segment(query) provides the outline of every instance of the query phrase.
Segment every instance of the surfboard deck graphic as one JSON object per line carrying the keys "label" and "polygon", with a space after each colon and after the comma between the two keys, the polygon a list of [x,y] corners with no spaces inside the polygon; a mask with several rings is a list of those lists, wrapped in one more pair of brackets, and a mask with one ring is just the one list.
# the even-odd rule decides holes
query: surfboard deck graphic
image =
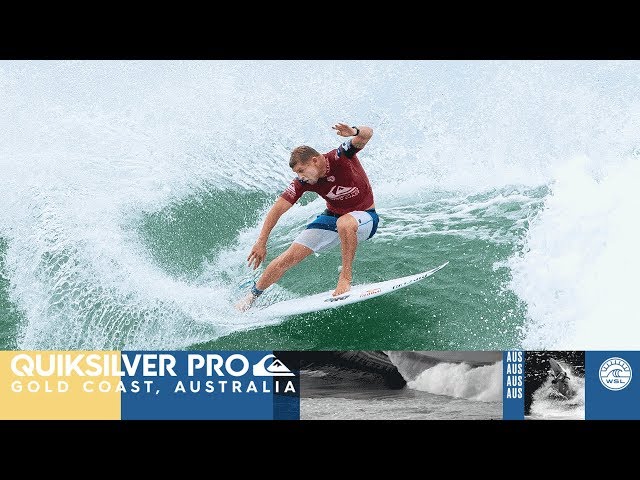
{"label": "surfboard deck graphic", "polygon": [[287,316],[326,310],[371,299],[406,287],[430,276],[446,266],[448,261],[443,264],[430,270],[420,273],[381,282],[356,285],[343,295],[332,296],[333,290],[328,291],[313,295],[278,302],[262,308],[251,309],[246,313],[263,316]]}

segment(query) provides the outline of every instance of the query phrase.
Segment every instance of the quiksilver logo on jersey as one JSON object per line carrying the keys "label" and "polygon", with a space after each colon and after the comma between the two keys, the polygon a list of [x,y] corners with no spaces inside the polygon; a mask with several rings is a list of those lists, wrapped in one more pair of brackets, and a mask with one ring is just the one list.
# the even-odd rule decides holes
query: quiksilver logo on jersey
{"label": "quiksilver logo on jersey", "polygon": [[344,200],[356,196],[360,193],[358,188],[354,187],[334,186],[326,195],[327,198],[331,200]]}

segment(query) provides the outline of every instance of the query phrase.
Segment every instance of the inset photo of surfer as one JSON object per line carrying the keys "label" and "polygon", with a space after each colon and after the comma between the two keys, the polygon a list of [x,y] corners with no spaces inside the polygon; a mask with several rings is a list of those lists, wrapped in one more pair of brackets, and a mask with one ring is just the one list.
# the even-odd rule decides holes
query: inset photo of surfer
{"label": "inset photo of surfer", "polygon": [[555,419],[585,419],[585,351],[526,351],[525,356],[525,405],[524,418],[529,420],[542,419],[550,420]]}
{"label": "inset photo of surfer", "polygon": [[300,420],[443,420],[502,419],[502,351],[315,351],[310,352],[290,352],[290,359],[279,352],[279,358],[286,359],[288,364],[299,362],[300,368]]}

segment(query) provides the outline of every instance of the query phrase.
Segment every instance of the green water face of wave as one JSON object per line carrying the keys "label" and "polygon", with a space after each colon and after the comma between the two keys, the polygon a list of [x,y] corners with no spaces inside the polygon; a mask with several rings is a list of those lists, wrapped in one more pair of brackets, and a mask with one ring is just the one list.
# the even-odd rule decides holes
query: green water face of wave
{"label": "green water face of wave", "polygon": [[[365,302],[319,313],[293,316],[278,324],[234,333],[218,339],[193,345],[194,349],[215,349],[346,350],[352,349],[435,350],[498,350],[516,347],[519,343],[518,329],[524,322],[525,308],[504,285],[509,279],[508,268],[494,268],[495,264],[508,259],[514,252],[515,244],[467,237],[446,232],[469,228],[468,218],[465,225],[448,224],[440,233],[396,240],[384,239],[382,235],[359,246],[354,265],[354,283],[362,283],[386,280],[427,270],[449,259],[450,265],[432,277],[406,289]],[[214,192],[203,197],[173,206],[147,218],[141,230],[151,254],[170,274],[193,278],[199,274],[202,261],[235,242],[240,229],[260,223],[258,216],[273,199],[260,193]],[[340,249],[312,256],[286,273],[278,285],[297,297],[335,288],[341,262]],[[499,233],[515,230],[513,221],[506,218],[493,218],[479,215],[473,227]],[[267,262],[279,255],[288,245],[277,226],[270,238]]]}
{"label": "green water face of wave", "polygon": [[9,280],[6,271],[6,258],[7,244],[6,240],[0,238],[0,350],[13,350],[17,349],[17,343],[16,339],[18,326],[19,316],[14,306],[9,300]]}
{"label": "green water face of wave", "polygon": [[[371,281],[376,277],[392,278],[425,270],[449,258],[450,264],[432,277],[402,290],[364,302],[318,313],[293,316],[280,324],[247,331],[237,332],[210,342],[194,345],[193,349],[243,349],[258,350],[266,347],[285,350],[371,350],[384,348],[394,350],[501,350],[518,346],[518,328],[524,321],[524,309],[515,296],[501,287],[508,279],[508,269],[493,270],[493,263],[510,255],[510,246],[497,246],[484,242],[434,235],[427,239],[408,240],[402,249],[382,244],[362,245],[355,261],[355,276],[362,272],[361,278]],[[310,257],[301,265],[289,271],[279,284],[293,292],[322,291],[335,287],[340,259],[338,251],[319,257]]]}
{"label": "green water face of wave", "polygon": [[[433,232],[397,238],[384,235],[384,221],[393,222],[391,212],[385,219],[383,210],[380,234],[359,246],[354,263],[354,283],[375,282],[425,271],[448,260],[450,265],[433,276],[405,289],[361,303],[319,313],[292,316],[275,325],[237,332],[214,340],[200,342],[189,347],[195,349],[298,350],[500,350],[518,347],[519,331],[525,320],[525,307],[505,285],[509,278],[508,268],[495,266],[514,255],[518,238],[527,231],[519,216],[487,215],[485,211],[459,222],[449,220],[446,226],[433,223]],[[197,279],[208,259],[212,261],[218,252],[236,244],[240,230],[260,224],[259,216],[273,200],[273,196],[262,193],[215,191],[168,207],[147,217],[139,227],[140,235],[147,250],[160,267],[169,275],[187,280]],[[291,295],[302,296],[335,288],[341,251],[337,248],[317,256],[312,255],[285,275],[278,284]],[[4,274],[0,277],[0,348],[15,349],[19,318],[8,298],[9,281]],[[285,227],[277,226],[269,243],[267,263],[288,247],[290,234]],[[500,235],[509,231],[513,240],[496,242],[481,235],[474,236],[474,229],[481,229]],[[7,244],[0,239],[0,272],[4,271]],[[471,235],[458,235],[457,230],[464,230]],[[542,201],[543,192],[532,195]],[[437,201],[430,209],[440,210]]]}
{"label": "green water face of wave", "polygon": [[201,271],[203,260],[210,259],[211,253],[229,246],[234,242],[240,230],[256,223],[260,212],[264,209],[267,202],[272,201],[272,197],[261,193],[227,191],[223,192],[217,191],[205,194],[181,203],[172,205],[146,217],[139,229],[141,236],[153,258],[167,273],[173,276],[188,279],[196,277]]}

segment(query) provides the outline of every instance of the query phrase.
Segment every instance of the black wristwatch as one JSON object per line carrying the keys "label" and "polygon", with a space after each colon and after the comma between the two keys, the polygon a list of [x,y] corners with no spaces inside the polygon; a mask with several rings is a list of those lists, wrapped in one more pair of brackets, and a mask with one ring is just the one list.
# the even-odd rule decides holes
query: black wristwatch
{"label": "black wristwatch", "polygon": [[359,129],[355,126],[350,127],[356,130],[356,134],[352,136],[356,136],[359,135]]}

